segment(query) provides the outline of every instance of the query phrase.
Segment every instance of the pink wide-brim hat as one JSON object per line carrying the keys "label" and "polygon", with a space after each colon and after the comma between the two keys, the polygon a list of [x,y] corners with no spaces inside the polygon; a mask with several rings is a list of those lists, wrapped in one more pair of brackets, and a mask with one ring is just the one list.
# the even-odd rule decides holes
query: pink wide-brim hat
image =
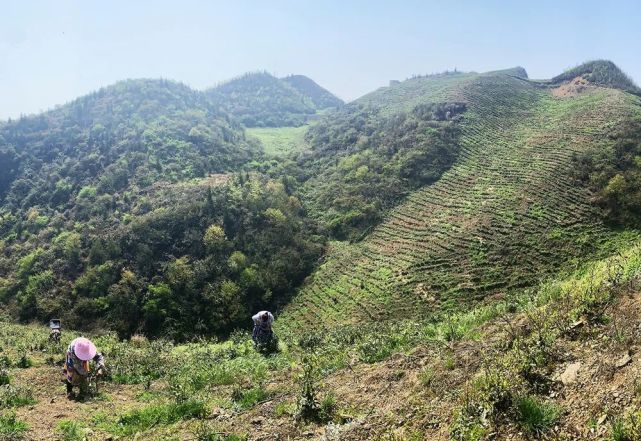
{"label": "pink wide-brim hat", "polygon": [[86,361],[90,360],[94,358],[97,352],[95,345],[89,340],[83,337],[78,337],[74,345],[74,352],[77,357],[81,360]]}

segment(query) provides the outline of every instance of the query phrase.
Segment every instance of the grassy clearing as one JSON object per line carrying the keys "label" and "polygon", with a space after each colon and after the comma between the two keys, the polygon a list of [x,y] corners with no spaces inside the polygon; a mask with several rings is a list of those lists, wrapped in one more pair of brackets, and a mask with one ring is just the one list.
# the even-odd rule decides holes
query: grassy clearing
{"label": "grassy clearing", "polygon": [[298,127],[255,128],[250,128],[246,129],[247,135],[259,139],[263,146],[267,155],[272,156],[283,156],[302,151],[305,147],[304,135],[309,126],[305,125]]}

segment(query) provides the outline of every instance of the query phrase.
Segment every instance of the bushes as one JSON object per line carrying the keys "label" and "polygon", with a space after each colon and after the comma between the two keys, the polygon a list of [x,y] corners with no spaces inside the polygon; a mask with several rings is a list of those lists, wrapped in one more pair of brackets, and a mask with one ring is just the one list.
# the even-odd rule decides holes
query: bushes
{"label": "bushes", "polygon": [[589,187],[595,195],[594,202],[603,209],[606,219],[616,225],[638,227],[641,214],[641,119],[630,119],[620,126],[614,136],[615,142],[612,148],[588,151],[575,157],[577,165],[575,171],[576,177]]}
{"label": "bushes", "polygon": [[15,413],[2,413],[0,416],[0,439],[9,441],[13,441],[22,440],[28,428],[27,424],[17,419]]}
{"label": "bushes", "polygon": [[21,386],[15,386],[8,384],[0,387],[0,408],[10,408],[33,404],[37,402],[36,401],[33,396],[33,392],[30,388]]}
{"label": "bushes", "polygon": [[131,411],[119,417],[114,425],[109,427],[109,431],[115,434],[123,436],[129,436],[146,430],[157,425],[165,425],[172,424],[178,421],[195,418],[204,418],[207,413],[207,408],[203,402],[191,400],[181,403],[174,403],[162,405],[151,405],[139,410]]}
{"label": "bushes", "polygon": [[298,163],[310,178],[303,186],[302,191],[313,215],[319,218],[335,238],[357,240],[371,227],[379,222],[387,211],[398,203],[410,191],[435,181],[452,165],[458,154],[459,147],[458,142],[459,132],[456,124],[465,108],[465,104],[452,103],[418,105],[412,111],[384,117],[377,108],[349,105],[339,112],[311,127],[306,136],[313,149],[313,155],[302,155]]}

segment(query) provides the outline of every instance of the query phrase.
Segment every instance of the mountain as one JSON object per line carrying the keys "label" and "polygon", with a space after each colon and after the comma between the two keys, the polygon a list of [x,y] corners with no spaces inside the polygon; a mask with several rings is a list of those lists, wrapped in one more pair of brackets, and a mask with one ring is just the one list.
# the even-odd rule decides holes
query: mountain
{"label": "mountain", "polygon": [[[50,112],[5,123],[0,128],[0,148],[5,158],[0,198],[5,198],[11,206],[27,209],[35,203],[62,207],[79,187],[92,184],[101,192],[112,192],[121,190],[131,183],[146,186],[160,179],[177,180],[199,177],[234,169],[254,156],[259,149],[245,141],[242,128],[225,114],[214,108],[202,94],[181,84],[162,80],[131,80],[121,82],[88,95]],[[24,181],[25,176],[31,176],[29,182]]]}
{"label": "mountain", "polygon": [[[594,192],[600,192],[610,207],[621,207],[631,220],[639,208],[635,187],[638,167],[631,164],[641,148],[640,99],[628,93],[629,85],[612,81],[605,87],[598,83],[566,95],[516,75],[513,70],[483,74],[454,74],[415,78],[367,95],[332,115],[308,133],[317,149],[324,148],[337,160],[338,182],[322,181],[336,189],[318,197],[321,182],[314,186],[311,210],[330,226],[358,226],[361,241],[333,243],[320,268],[307,281],[280,318],[284,326],[302,330],[311,326],[340,327],[346,324],[438,316],[450,314],[491,296],[504,296],[535,283],[578,259],[610,251],[615,231],[609,227],[604,211],[595,204]],[[411,126],[442,140],[425,150],[428,165],[433,154],[444,161],[435,168],[418,168],[429,173],[426,180],[412,180],[400,169],[399,179],[387,192],[378,186],[382,176],[392,177],[394,158],[403,148],[386,139],[381,144],[388,159],[370,169],[378,148],[377,129],[370,121],[394,121],[436,106],[449,111],[452,121],[427,120],[423,128],[414,121]],[[376,212],[382,198],[399,190],[398,197]],[[345,185],[357,185],[362,189],[345,198]],[[349,115],[357,108],[367,109],[367,114]],[[447,126],[448,138],[437,134]],[[591,185],[585,182],[587,174],[593,177]],[[338,123],[336,134],[330,129]]]}
{"label": "mountain", "polygon": [[309,97],[317,109],[334,108],[340,107],[344,104],[342,100],[338,98],[330,92],[320,86],[311,79],[303,75],[292,75],[282,78],[282,80],[291,86],[304,96]]}
{"label": "mountain", "polygon": [[212,104],[204,94],[177,83],[161,80],[134,80],[117,83],[46,113],[7,122],[0,126],[0,299],[10,315],[25,321],[58,317],[77,329],[109,328],[126,337],[136,332],[185,339],[197,334],[222,334],[240,326],[250,310],[283,302],[299,282],[308,274],[322,251],[322,237],[314,233],[316,225],[304,217],[300,204],[279,181],[249,173],[249,163],[263,158],[260,146],[246,138],[241,124]]}
{"label": "mountain", "polygon": [[[0,126],[0,181],[5,191],[0,207],[0,301],[2,305],[0,375],[0,431],[15,439],[221,439],[418,440],[638,439],[641,432],[639,336],[641,253],[641,98],[610,63],[598,62],[551,80],[530,80],[522,67],[479,74],[454,72],[416,77],[379,89],[332,112],[324,112],[308,127],[253,128],[272,143],[265,153],[234,118],[202,94],[175,83],[149,80],[120,83],[47,113]],[[56,386],[67,345],[79,334],[92,338],[107,360],[107,374],[96,380],[87,399],[64,401],[64,389]],[[277,343],[264,350],[253,346],[250,315],[264,308],[275,311]],[[61,342],[50,341],[46,321],[54,315],[64,320]],[[62,420],[61,407],[75,419]]]}
{"label": "mountain", "polygon": [[340,100],[319,86],[307,77],[295,76],[291,80],[277,78],[265,72],[249,73],[242,76],[207,90],[206,93],[212,103],[239,119],[247,127],[266,127],[299,126],[305,123],[320,110],[330,107],[335,107],[341,104]]}
{"label": "mountain", "polygon": [[613,62],[606,60],[594,60],[579,65],[566,71],[550,80],[551,84],[558,84],[580,78],[591,84],[607,87],[611,87],[623,90],[634,94],[641,95],[641,89],[617,66]]}

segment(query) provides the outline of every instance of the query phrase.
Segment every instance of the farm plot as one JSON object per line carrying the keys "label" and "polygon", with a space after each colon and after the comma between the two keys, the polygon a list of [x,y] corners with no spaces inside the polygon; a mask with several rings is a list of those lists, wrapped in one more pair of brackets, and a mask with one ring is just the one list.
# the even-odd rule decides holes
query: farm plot
{"label": "farm plot", "polygon": [[434,184],[416,191],[364,240],[328,255],[326,261],[306,283],[284,313],[282,323],[294,329],[320,323],[327,327],[370,319],[408,318],[435,312],[453,310],[488,296],[530,285],[578,257],[599,251],[607,244],[610,234],[590,200],[590,193],[571,179],[574,154],[596,146],[606,148],[613,142],[608,136],[612,129],[633,113],[639,98],[614,89],[595,88],[579,96],[560,99],[532,84],[497,72],[490,75],[465,75],[435,79],[415,79],[380,92],[363,98],[370,104],[394,102],[397,108],[454,97],[468,104],[462,127],[462,151],[456,164]]}

